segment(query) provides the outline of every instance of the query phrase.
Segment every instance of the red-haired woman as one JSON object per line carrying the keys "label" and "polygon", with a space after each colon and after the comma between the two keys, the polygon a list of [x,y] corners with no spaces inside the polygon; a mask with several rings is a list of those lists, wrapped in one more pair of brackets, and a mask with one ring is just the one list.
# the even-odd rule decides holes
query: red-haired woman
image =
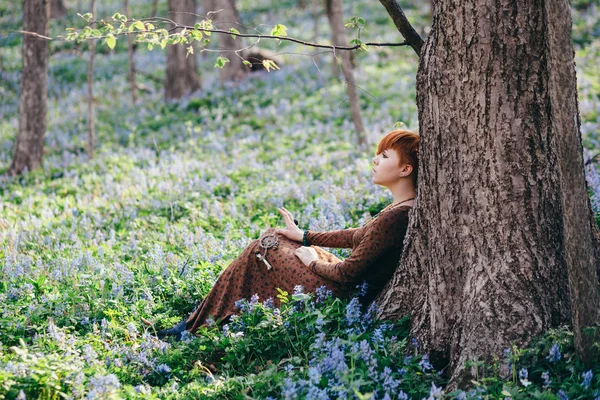
{"label": "red-haired woman", "polygon": [[[260,245],[260,239],[253,241],[222,273],[209,293],[189,317],[173,327],[159,332],[158,336],[174,335],[180,337],[184,330],[193,333],[210,318],[218,324],[222,323],[238,311],[235,306],[236,301],[243,298],[247,299],[256,294],[262,299],[272,298],[275,306],[280,306],[276,288],[291,292],[296,285],[302,285],[308,293],[322,286],[332,291],[333,295],[340,297],[347,296],[356,285],[366,281],[369,287],[362,301],[367,304],[376,296],[393,274],[398,264],[408,223],[408,214],[412,207],[416,195],[418,164],[419,135],[405,130],[396,130],[387,134],[380,142],[375,156],[372,179],[375,184],[388,188],[395,200],[362,227],[323,232],[304,231],[298,228],[291,213],[284,208],[278,209],[286,225],[285,229],[268,229],[260,238],[277,236],[279,247],[268,250],[266,257],[271,269],[260,258],[266,253]],[[343,261],[318,246],[333,248],[352,248],[351,255]]]}

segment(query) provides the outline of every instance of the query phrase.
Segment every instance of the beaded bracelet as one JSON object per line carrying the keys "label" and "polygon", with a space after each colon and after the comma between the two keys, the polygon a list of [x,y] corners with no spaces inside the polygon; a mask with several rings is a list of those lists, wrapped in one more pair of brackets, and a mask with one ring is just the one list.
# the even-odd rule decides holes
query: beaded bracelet
{"label": "beaded bracelet", "polygon": [[307,238],[306,238],[308,230],[305,230],[303,236],[303,246],[308,246]]}

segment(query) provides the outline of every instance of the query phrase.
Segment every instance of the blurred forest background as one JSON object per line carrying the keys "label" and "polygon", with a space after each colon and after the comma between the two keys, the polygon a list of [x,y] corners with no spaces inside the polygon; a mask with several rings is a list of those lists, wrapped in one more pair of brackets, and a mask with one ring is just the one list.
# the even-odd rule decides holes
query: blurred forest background
{"label": "blurred forest background", "polygon": [[[206,369],[191,367],[181,347],[172,349],[144,334],[143,318],[164,327],[176,322],[207,294],[219,274],[246,245],[268,227],[283,226],[276,208],[283,205],[292,211],[303,229],[330,230],[360,225],[393,199],[371,181],[370,163],[378,140],[397,125],[418,130],[415,83],[418,58],[409,47],[382,47],[340,55],[285,41],[261,40],[248,57],[257,65],[250,69],[221,51],[231,47],[228,37],[214,35],[205,52],[198,48],[186,58],[186,46],[150,49],[120,36],[113,50],[101,41],[81,43],[57,39],[69,27],[83,27],[86,22],[77,15],[96,10],[97,17],[107,19],[117,12],[137,18],[167,15],[169,7],[191,8],[201,15],[214,8],[229,10],[215,19],[215,26],[237,26],[237,31],[269,33],[275,24],[285,24],[288,36],[311,42],[328,43],[337,40],[331,27],[331,1],[295,0],[274,1],[260,0],[227,1],[157,0],[52,1],[48,60],[47,109],[42,167],[33,171],[11,170],[19,128],[19,102],[22,68],[23,11],[21,2],[0,0],[0,302],[3,306],[0,316],[0,395],[15,396],[20,392],[48,398],[61,391],[79,398],[84,395],[145,397],[152,391],[160,397],[176,396],[172,390],[196,380],[189,389],[196,396],[235,396],[258,382],[273,380],[271,386],[257,386],[255,395],[285,390],[284,377],[263,376],[225,380],[207,390],[196,378]],[[593,210],[600,222],[600,5],[594,0],[571,1],[586,176]],[[350,1],[343,3],[343,22],[354,16],[365,19],[362,41],[399,42],[403,40],[384,8],[378,2]],[[426,38],[431,24],[429,2],[402,1],[404,12],[422,38]],[[267,362],[267,357],[247,363],[251,350],[237,350],[238,361],[229,360],[230,376],[249,374],[244,368]],[[426,374],[409,387],[414,395],[426,395],[436,376]],[[263,58],[275,60],[280,69],[268,72],[261,68]],[[197,355],[205,344],[184,343],[189,354]],[[223,69],[214,67],[220,54],[230,59]],[[345,29],[345,44],[356,36],[356,29]],[[27,113],[31,120],[44,118],[34,108]],[[250,45],[254,40],[237,38],[234,45]],[[332,250],[341,257],[349,255],[345,250]],[[21,346],[22,352],[9,351],[9,346]],[[37,367],[38,375],[24,373]]]}

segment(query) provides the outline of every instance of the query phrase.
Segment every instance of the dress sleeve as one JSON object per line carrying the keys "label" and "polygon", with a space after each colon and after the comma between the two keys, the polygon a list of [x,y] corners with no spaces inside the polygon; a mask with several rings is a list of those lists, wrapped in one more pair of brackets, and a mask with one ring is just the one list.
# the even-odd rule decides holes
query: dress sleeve
{"label": "dress sleeve", "polygon": [[385,256],[388,251],[402,247],[408,224],[408,213],[400,212],[381,214],[377,219],[372,222],[368,228],[359,244],[353,250],[351,256],[341,262],[335,263],[330,263],[320,260],[314,260],[307,266],[311,271],[327,279],[342,283],[356,281],[371,267],[381,258]]}
{"label": "dress sleeve", "polygon": [[352,237],[358,228],[350,228],[350,229],[327,231],[328,232],[315,232],[308,230],[306,236],[307,241],[309,245],[314,245],[335,248],[352,248],[353,244]]}

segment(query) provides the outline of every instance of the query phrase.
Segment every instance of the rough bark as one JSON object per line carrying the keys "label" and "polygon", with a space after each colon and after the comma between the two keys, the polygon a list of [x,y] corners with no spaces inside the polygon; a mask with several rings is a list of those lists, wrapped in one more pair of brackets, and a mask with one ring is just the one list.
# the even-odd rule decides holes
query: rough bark
{"label": "rough bark", "polygon": [[548,26],[546,35],[548,64],[548,99],[551,116],[552,135],[556,140],[562,200],[565,250],[569,279],[569,285],[572,313],[572,321],[576,348],[579,358],[589,365],[598,358],[598,350],[593,344],[598,335],[584,335],[582,331],[600,321],[600,293],[598,285],[597,267],[600,263],[600,259],[597,255],[596,238],[597,228],[590,203],[585,176],[579,115],[574,57],[571,34],[572,23],[569,3],[565,1],[548,2],[544,3],[544,18]]}
{"label": "rough bark", "polygon": [[[135,47],[133,35],[127,35],[128,41],[128,79],[130,87],[130,91],[132,99],[132,103],[135,104],[137,97],[137,89],[135,75],[135,61],[134,59]],[[129,2],[128,0],[124,1],[125,14],[128,18],[130,17]]]}
{"label": "rough bark", "polygon": [[[343,75],[347,85],[347,90],[351,113],[357,136],[358,145],[366,149],[368,145],[364,126],[360,109],[360,104],[355,81],[354,74],[352,68],[351,53],[347,51],[341,51],[333,54],[340,60]],[[332,31],[332,41],[334,45],[347,45],[347,42],[344,30],[342,0],[330,0],[329,5],[329,10],[328,14]]]}
{"label": "rough bark", "polygon": [[67,14],[67,9],[64,4],[63,0],[50,0],[50,18],[53,19],[61,18]]}
{"label": "rough bark", "polygon": [[471,373],[463,368],[467,360],[498,355],[513,342],[523,345],[549,328],[570,323],[573,314],[576,331],[597,321],[598,300],[598,281],[594,267],[599,262],[592,243],[596,231],[585,186],[577,107],[573,53],[570,36],[569,6],[566,0],[556,2],[503,0],[439,0],[434,3],[432,30],[421,51],[417,82],[417,96],[421,140],[418,195],[412,214],[400,265],[394,277],[376,300],[384,308],[380,317],[394,319],[411,313],[413,334],[441,368],[448,366],[452,386],[460,385]]}
{"label": "rough bark", "polygon": [[[242,79],[247,72],[249,72],[249,68],[244,65],[241,58],[236,55],[234,51],[242,48],[241,43],[242,39],[238,37],[235,39],[230,35],[221,35],[218,37],[219,49],[223,50],[223,55],[230,60],[220,71],[220,78],[221,82],[233,81]],[[240,19],[235,6],[235,0],[209,0],[207,6],[209,10],[215,12],[212,16],[214,25],[219,29],[226,30],[233,28],[241,32]]]}
{"label": "rough bark", "polygon": [[[23,38],[23,46],[22,57],[23,61],[20,97],[19,128],[15,144],[13,158],[8,171],[9,175],[14,175],[22,173],[24,169],[33,170],[39,168],[42,163],[44,139],[46,128],[48,66],[48,41],[34,36],[25,34]],[[23,5],[23,21],[24,31],[37,33],[48,37],[48,22],[50,9],[48,0],[24,0]]]}
{"label": "rough bark", "polygon": [[[165,86],[165,97],[167,101],[183,97],[200,88],[200,78],[198,74],[195,53],[190,55],[186,58],[187,48],[189,45],[182,45],[180,44],[167,46],[167,68]],[[194,26],[196,19],[196,4],[195,0],[169,0],[168,5],[169,12],[167,17],[179,24],[189,26]]]}

